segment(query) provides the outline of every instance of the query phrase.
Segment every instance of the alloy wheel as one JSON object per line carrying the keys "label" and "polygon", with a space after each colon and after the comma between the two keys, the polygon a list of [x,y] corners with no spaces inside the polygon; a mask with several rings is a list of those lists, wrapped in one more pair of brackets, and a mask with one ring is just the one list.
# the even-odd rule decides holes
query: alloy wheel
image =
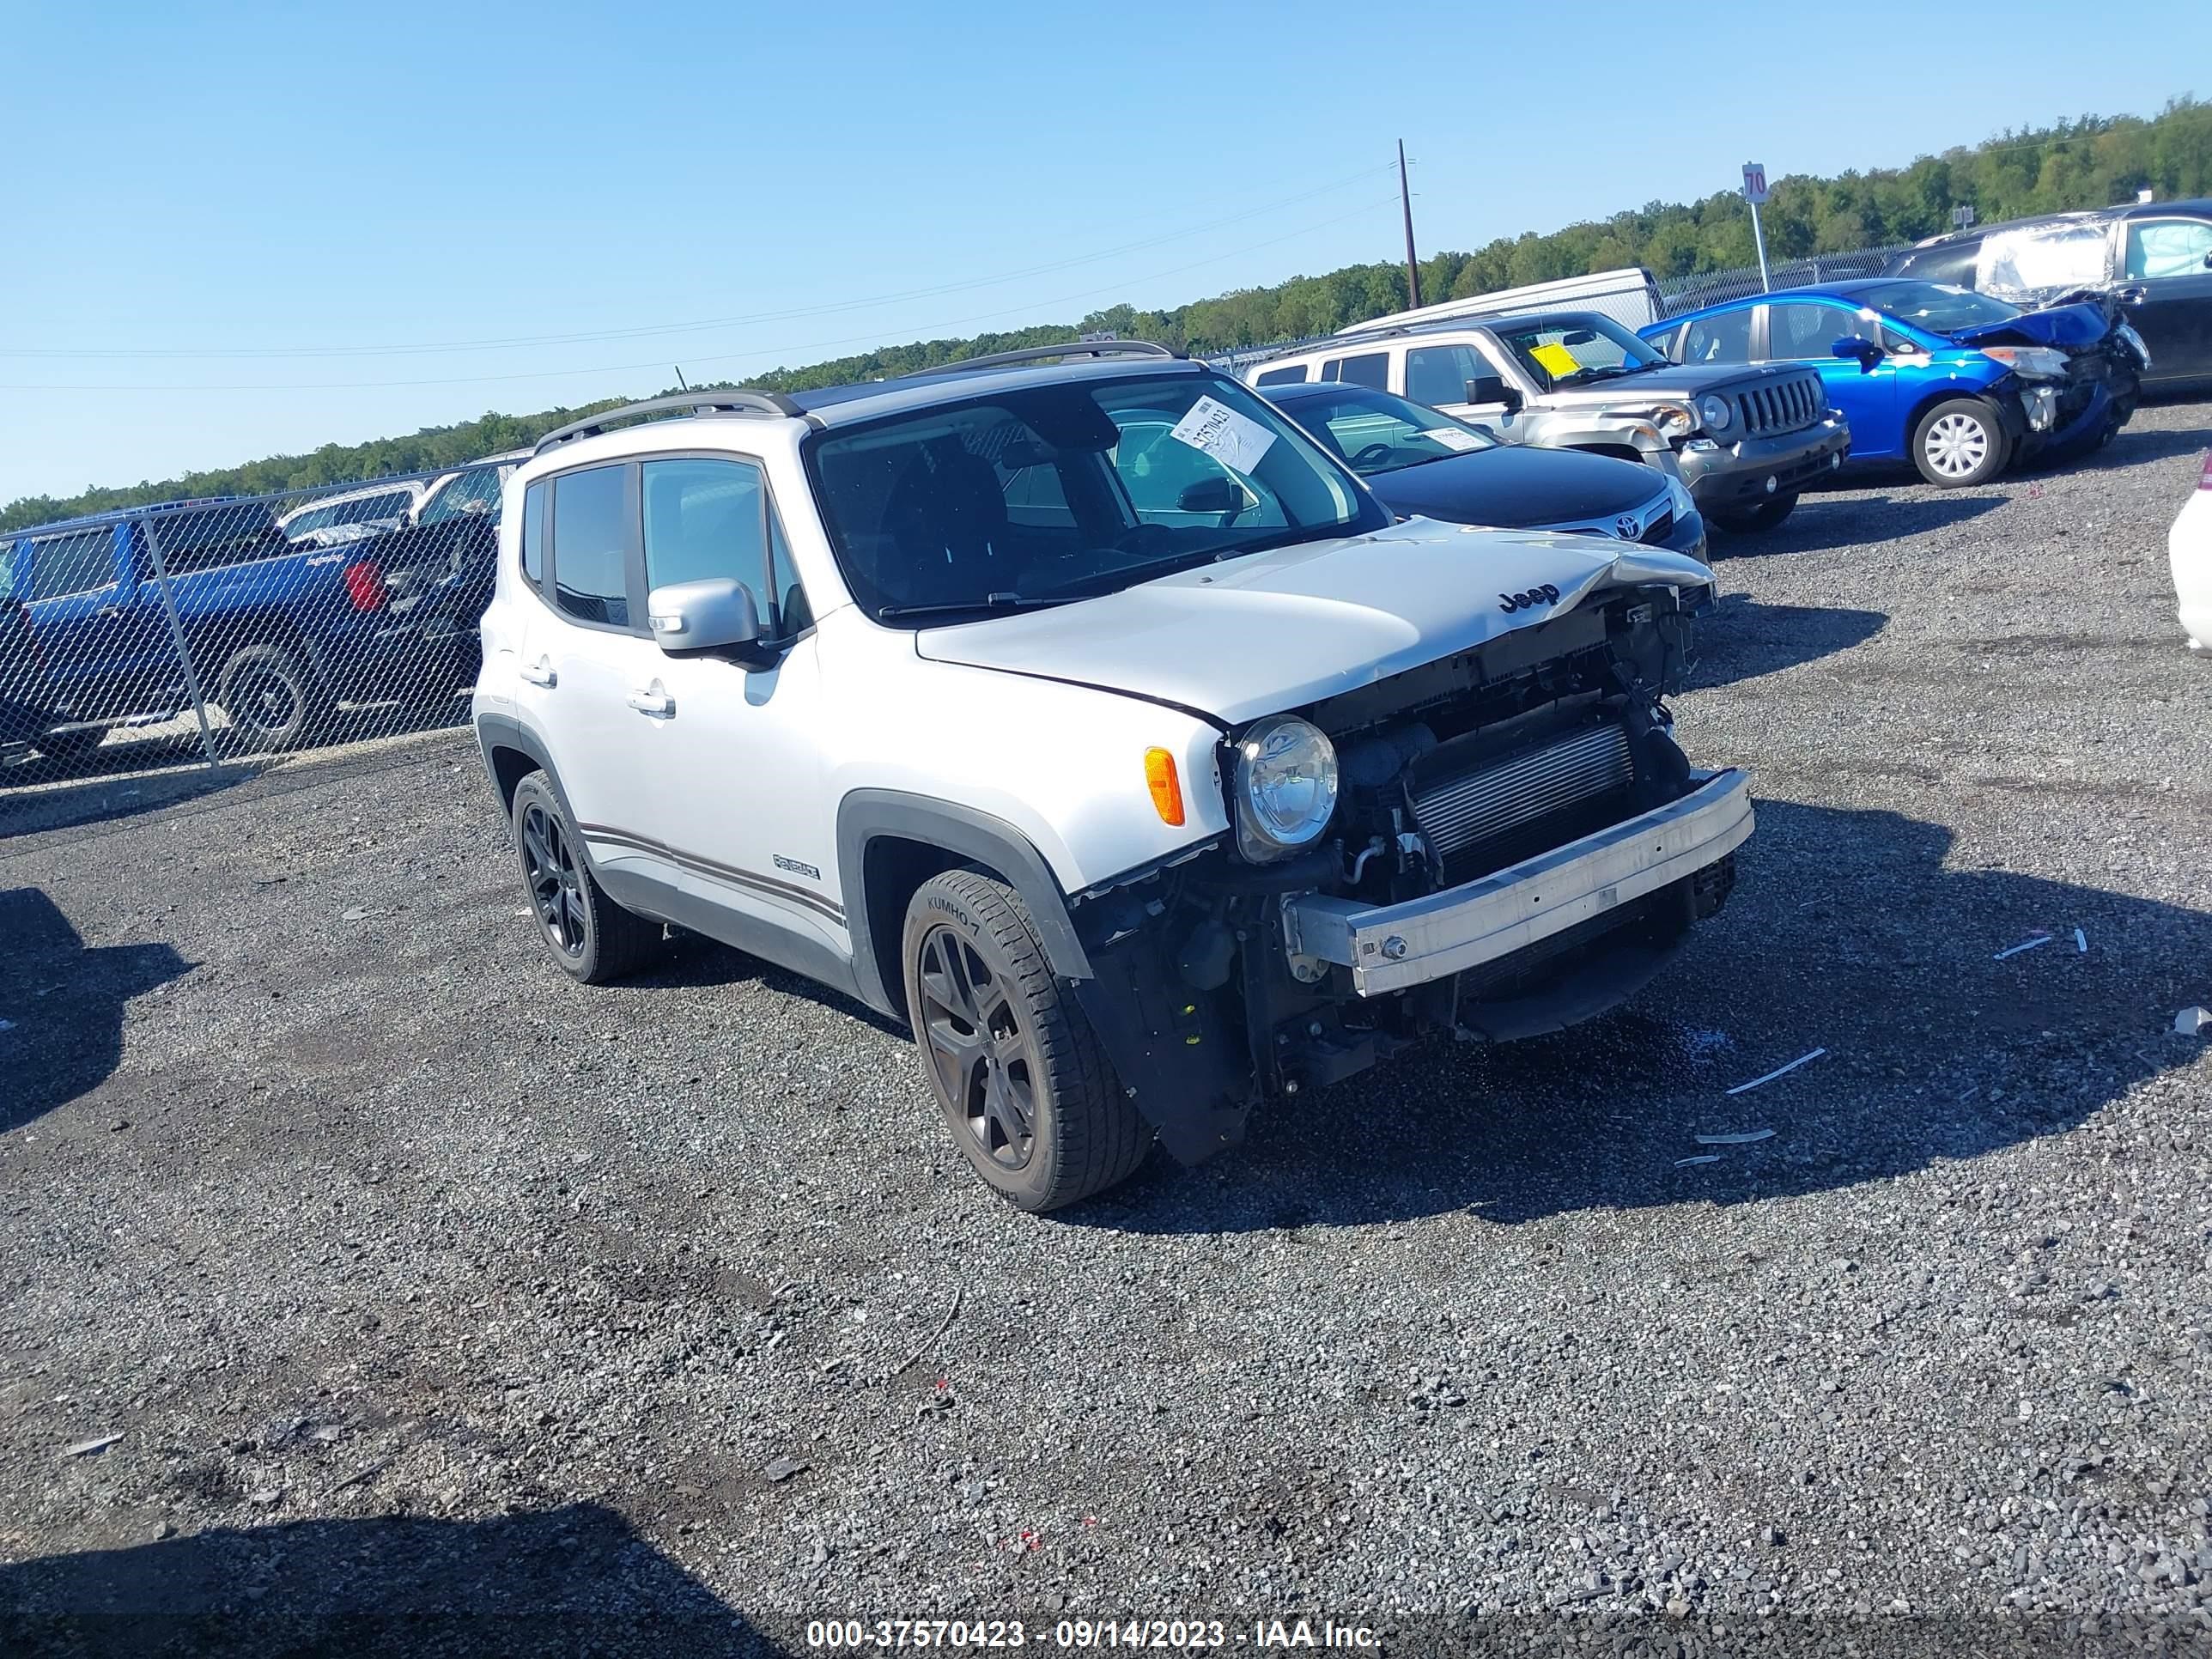
{"label": "alloy wheel", "polygon": [[1931,468],[1946,477],[1969,477],[1984,463],[1990,450],[1989,433],[1982,422],[1961,412],[1944,416],[1931,425],[1923,438],[1923,452]]}
{"label": "alloy wheel", "polygon": [[561,820],[541,805],[532,803],[525,811],[522,830],[524,855],[533,909],[550,944],[567,957],[581,957],[587,943],[588,915],[584,900],[581,873]]}
{"label": "alloy wheel", "polygon": [[917,961],[925,1048],[942,1102],[993,1164],[1011,1172],[1027,1166],[1035,1148],[1036,1100],[1030,1047],[1006,988],[970,941],[951,926],[938,926],[924,937]]}

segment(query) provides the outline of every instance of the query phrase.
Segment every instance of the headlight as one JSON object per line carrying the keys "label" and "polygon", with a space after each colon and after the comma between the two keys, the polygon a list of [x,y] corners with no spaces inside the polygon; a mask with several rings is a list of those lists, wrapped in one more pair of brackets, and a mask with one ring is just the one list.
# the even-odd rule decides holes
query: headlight
{"label": "headlight", "polygon": [[1686,438],[1697,429],[1697,419],[1689,407],[1680,404],[1662,404],[1653,407],[1650,413],[1650,419],[1661,435],[1670,441]]}
{"label": "headlight", "polygon": [[1716,393],[1709,393],[1699,398],[1697,405],[1698,417],[1706,431],[1716,433],[1725,432],[1730,426],[1735,419],[1733,409],[1726,398]]}
{"label": "headlight", "polygon": [[2068,361],[2064,353],[2051,348],[2027,346],[1985,346],[1979,349],[1984,356],[2007,365],[2024,379],[2057,380],[2065,378]]}
{"label": "headlight", "polygon": [[1339,792],[1337,759],[1331,740],[1320,729],[1297,717],[1285,716],[1261,721],[1248,731],[1238,744],[1234,772],[1239,850],[1255,862],[1280,859],[1312,843],[1328,828]]}

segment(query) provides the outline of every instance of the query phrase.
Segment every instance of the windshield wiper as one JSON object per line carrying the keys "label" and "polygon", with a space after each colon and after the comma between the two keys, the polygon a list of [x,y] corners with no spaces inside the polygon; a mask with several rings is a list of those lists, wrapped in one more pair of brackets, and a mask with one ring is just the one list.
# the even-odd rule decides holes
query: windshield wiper
{"label": "windshield wiper", "polygon": [[879,608],[875,614],[879,621],[956,614],[1000,614],[1056,605],[1067,602],[1062,596],[1035,597],[1000,591],[975,599],[913,605],[895,605]]}

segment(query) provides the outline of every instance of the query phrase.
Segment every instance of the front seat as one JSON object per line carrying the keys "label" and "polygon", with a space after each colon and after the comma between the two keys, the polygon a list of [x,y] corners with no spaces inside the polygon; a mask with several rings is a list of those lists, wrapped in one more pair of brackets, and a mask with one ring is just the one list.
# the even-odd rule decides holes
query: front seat
{"label": "front seat", "polygon": [[885,519],[907,569],[878,573],[886,589],[903,588],[903,603],[928,605],[980,598],[1012,582],[1011,550],[1005,548],[1009,520],[1004,494],[993,465],[954,442],[941,441],[915,453],[891,492]]}

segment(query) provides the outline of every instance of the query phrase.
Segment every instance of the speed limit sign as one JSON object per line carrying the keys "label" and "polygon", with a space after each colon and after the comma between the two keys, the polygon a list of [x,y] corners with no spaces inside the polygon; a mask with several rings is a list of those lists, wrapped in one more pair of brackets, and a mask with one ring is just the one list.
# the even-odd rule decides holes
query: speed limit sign
{"label": "speed limit sign", "polygon": [[1765,204],[1769,194],[1765,169],[1762,163],[1746,162],[1742,169],[1742,193],[1747,203],[1754,206]]}

